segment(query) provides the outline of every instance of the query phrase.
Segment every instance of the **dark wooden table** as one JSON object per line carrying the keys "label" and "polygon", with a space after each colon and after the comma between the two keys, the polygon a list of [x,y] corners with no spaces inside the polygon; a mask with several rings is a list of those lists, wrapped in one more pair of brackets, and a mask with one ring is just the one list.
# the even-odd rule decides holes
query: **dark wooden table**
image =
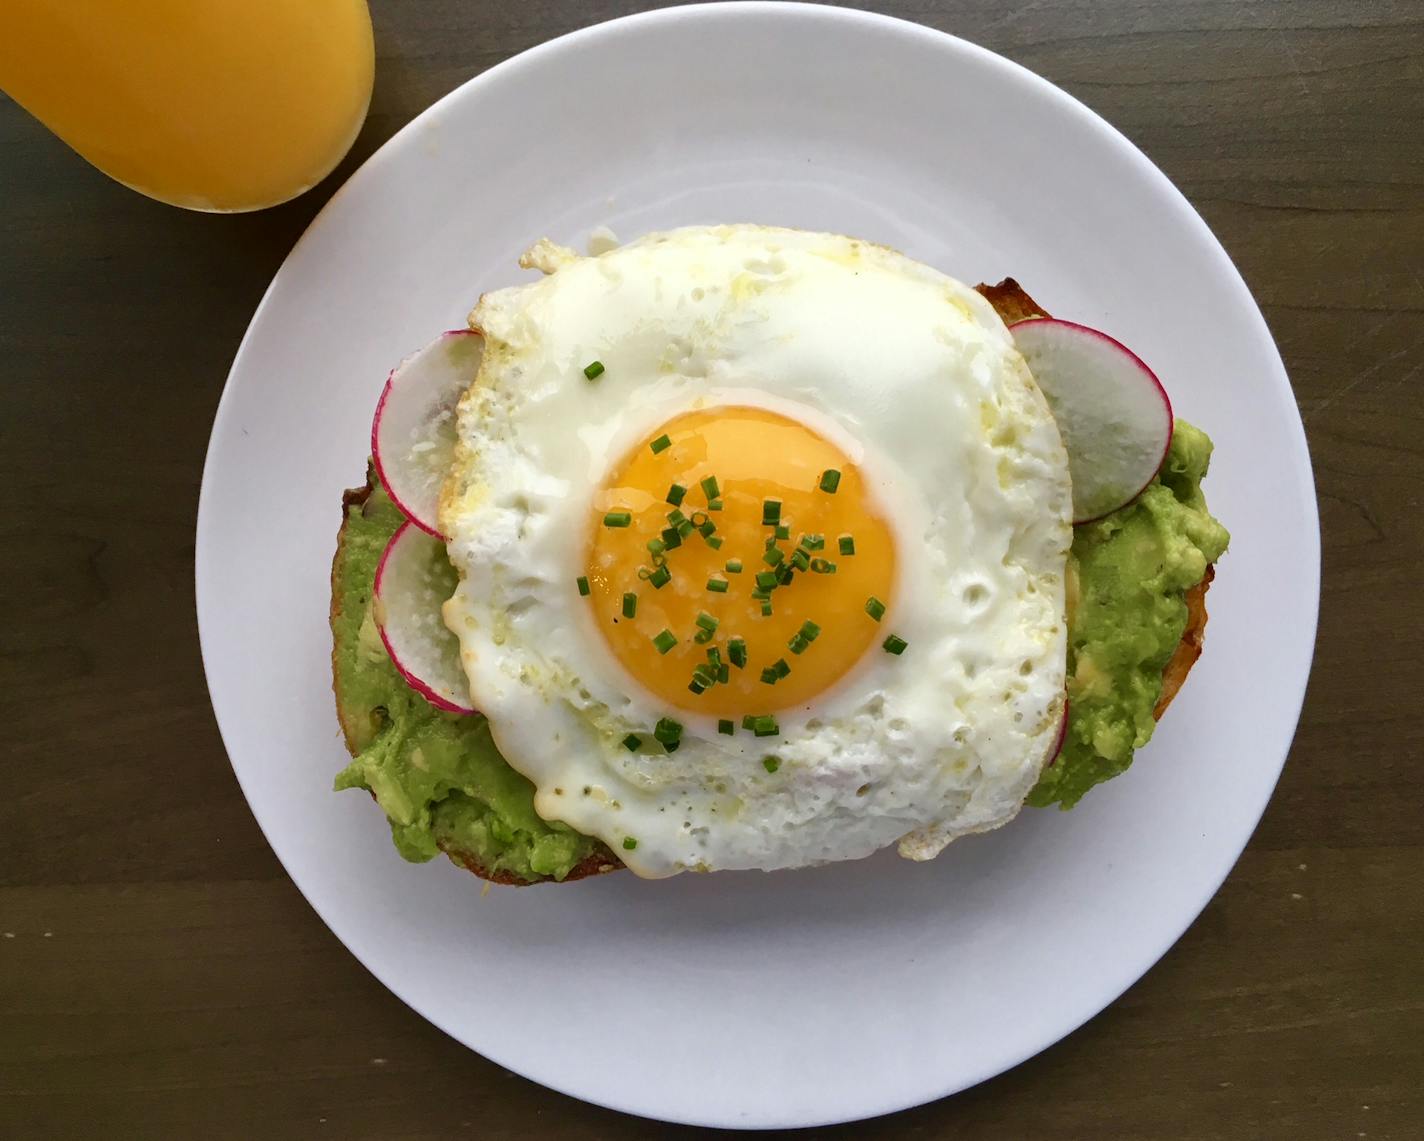
{"label": "dark wooden table", "polygon": [[[428,1026],[376,983],[326,930],[279,868],[240,796],[210,712],[198,653],[192,592],[194,513],[209,425],[232,354],[265,285],[314,212],[355,165],[432,100],[493,63],[561,32],[645,6],[634,3],[373,0],[380,56],[372,114],[350,160],[315,193],[253,217],[202,217],[159,206],[106,181],[8,101],[0,100],[0,478],[7,493],[1,548],[0,724],[6,727],[0,798],[0,1136],[75,1138],[651,1138],[673,1130],[576,1103],[497,1068]],[[1310,434],[1324,531],[1324,588],[1316,667],[1296,745],[1275,798],[1235,873],[1180,944],[1120,1001],[1070,1038],[1010,1073],[951,1099],[868,1124],[822,1131],[840,1137],[1416,1139],[1424,1135],[1424,717],[1420,717],[1424,541],[1424,6],[1417,1],[901,0],[881,7],[983,43],[1059,83],[1127,132],[1191,198],[1241,267],[1278,339]]]}

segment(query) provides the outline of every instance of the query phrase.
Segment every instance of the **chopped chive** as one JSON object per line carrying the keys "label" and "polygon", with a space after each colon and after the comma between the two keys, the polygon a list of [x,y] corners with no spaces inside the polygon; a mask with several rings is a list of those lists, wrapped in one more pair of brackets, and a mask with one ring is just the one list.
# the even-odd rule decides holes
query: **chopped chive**
{"label": "chopped chive", "polygon": [[855,554],[855,546],[853,536],[846,534],[839,537],[838,541],[839,553],[843,556],[850,556]]}
{"label": "chopped chive", "polygon": [[799,570],[806,570],[810,565],[811,559],[807,551],[803,547],[798,547],[793,552],[791,556],[791,563]]}
{"label": "chopped chive", "polygon": [[825,538],[823,534],[816,533],[814,534],[803,535],[800,544],[806,547],[808,551],[814,552],[822,550],[825,545]]}
{"label": "chopped chive", "polygon": [[716,684],[716,669],[711,669],[705,664],[700,664],[693,671],[693,681],[706,689]]}
{"label": "chopped chive", "polygon": [[743,570],[743,565],[741,559],[730,559],[725,564],[725,572],[733,574],[740,574]]}
{"label": "chopped chive", "polygon": [[721,665],[721,655],[720,651],[717,647],[713,646],[708,648],[706,654],[709,664],[715,668]]}
{"label": "chopped chive", "polygon": [[716,525],[710,520],[706,520],[695,527],[705,539],[710,539],[717,530]]}
{"label": "chopped chive", "polygon": [[774,571],[761,571],[756,573],[755,580],[758,588],[764,591],[774,589],[777,584],[777,577]]}
{"label": "chopped chive", "polygon": [[763,561],[773,567],[777,566],[784,560],[784,555],[780,548],[774,547],[770,547],[764,552]]}
{"label": "chopped chive", "polygon": [[775,528],[774,537],[778,540],[788,540],[790,537],[790,528],[786,525],[779,525]]}
{"label": "chopped chive", "polygon": [[779,678],[787,676],[791,672],[791,668],[784,658],[777,660],[771,668],[774,670]]}
{"label": "chopped chive", "polygon": [[836,573],[836,564],[824,558],[816,558],[811,561],[810,568],[812,573],[821,574],[832,574]]}
{"label": "chopped chive", "polygon": [[668,492],[665,498],[667,502],[675,507],[680,506],[683,501],[686,494],[686,488],[678,483],[673,483],[670,487]]}
{"label": "chopped chive", "polygon": [[613,511],[605,514],[603,522],[606,527],[613,528],[625,528],[631,525],[632,517],[631,513],[626,511]]}
{"label": "chopped chive", "polygon": [[705,692],[707,687],[695,680],[689,683],[688,689],[697,696]]}
{"label": "chopped chive", "polygon": [[780,499],[768,498],[763,501],[763,511],[762,524],[766,526],[775,526],[779,523],[782,504]]}
{"label": "chopped chive", "polygon": [[665,745],[680,740],[683,728],[680,723],[669,718],[660,718],[654,728],[654,738]]}
{"label": "chopped chive", "polygon": [[708,511],[719,511],[723,510],[723,502],[721,498],[715,498],[708,501]]}
{"label": "chopped chive", "polygon": [[715,550],[720,549],[723,544],[723,539],[715,535],[705,536],[705,541],[708,546]]}
{"label": "chopped chive", "polygon": [[641,738],[635,734],[629,734],[623,738],[622,743],[625,748],[629,751],[637,751],[640,747],[642,743]]}
{"label": "chopped chive", "polygon": [[666,565],[662,565],[652,572],[647,581],[656,589],[660,589],[669,582],[672,576]]}
{"label": "chopped chive", "polygon": [[773,755],[768,755],[762,759],[762,765],[768,773],[774,773],[779,770],[780,764],[779,759]]}
{"label": "chopped chive", "polygon": [[720,620],[704,611],[700,611],[696,619],[695,623],[699,628],[711,632],[715,632],[719,624]]}
{"label": "chopped chive", "polygon": [[748,714],[743,716],[741,724],[743,729],[750,731],[754,729],[757,718],[753,714]]}
{"label": "chopped chive", "polygon": [[739,668],[744,667],[747,661],[747,650],[745,641],[740,637],[733,637],[727,642],[728,656],[731,663]]}
{"label": "chopped chive", "polygon": [[665,515],[670,525],[674,528],[680,528],[683,523],[687,521],[687,517],[680,509],[676,507]]}
{"label": "chopped chive", "polygon": [[582,596],[588,596],[590,593],[590,587],[589,582],[586,576],[579,576],[576,581],[579,594]]}
{"label": "chopped chive", "polygon": [[622,597],[622,615],[626,618],[634,618],[636,614],[638,599],[636,593],[630,592],[625,592]]}
{"label": "chopped chive", "polygon": [[718,732],[722,735],[734,735],[735,731],[735,725],[733,721],[725,719],[719,719],[718,724]]}
{"label": "chopped chive", "polygon": [[646,546],[650,553],[655,557],[662,555],[667,548],[667,543],[660,538],[654,538],[647,541]]}
{"label": "chopped chive", "polygon": [[684,519],[681,523],[677,524],[676,529],[680,537],[684,538],[691,533],[694,528],[690,520]]}
{"label": "chopped chive", "polygon": [[606,368],[600,361],[596,360],[584,367],[583,372],[587,379],[593,380],[602,375]]}
{"label": "chopped chive", "polygon": [[874,621],[878,622],[882,619],[886,609],[885,604],[874,596],[870,596],[867,600],[864,607],[866,612]]}
{"label": "chopped chive", "polygon": [[762,669],[760,676],[760,681],[765,684],[774,685],[780,679],[777,673],[772,667],[766,667]]}
{"label": "chopped chive", "polygon": [[761,615],[764,617],[771,617],[773,610],[771,600],[767,599],[761,602]]}
{"label": "chopped chive", "polygon": [[802,653],[809,647],[809,643],[798,634],[793,636],[788,642],[788,647],[793,653],[798,655]]}
{"label": "chopped chive", "polygon": [[664,550],[669,550],[674,549],[681,545],[681,536],[676,529],[671,527],[661,530],[661,538]]}
{"label": "chopped chive", "polygon": [[779,728],[775,718],[769,715],[761,715],[753,719],[752,731],[756,737],[779,735]]}
{"label": "chopped chive", "polygon": [[709,503],[713,500],[717,499],[720,493],[717,480],[715,476],[708,476],[700,481],[700,486]]}
{"label": "chopped chive", "polygon": [[717,681],[724,684],[728,682],[730,677],[730,670],[727,664],[723,663],[718,665],[717,670]]}
{"label": "chopped chive", "polygon": [[625,836],[622,842],[622,847],[626,850],[632,851],[636,849],[638,845],[638,841],[636,838],[629,836]]}
{"label": "chopped chive", "polygon": [[666,450],[671,447],[671,440],[667,434],[663,434],[649,443],[650,449],[653,454],[658,454]]}
{"label": "chopped chive", "polygon": [[665,654],[671,650],[677,643],[677,638],[671,631],[665,628],[658,635],[654,636],[651,640],[653,644],[660,654]]}
{"label": "chopped chive", "polygon": [[663,743],[664,751],[669,754],[676,752],[680,746],[680,739],[666,742]]}
{"label": "chopped chive", "polygon": [[892,634],[886,638],[882,645],[884,650],[889,653],[900,656],[907,647],[908,643],[903,639],[896,635]]}
{"label": "chopped chive", "polygon": [[703,511],[694,511],[690,518],[694,528],[700,529],[709,522],[708,514]]}
{"label": "chopped chive", "polygon": [[841,473],[835,469],[829,469],[822,473],[819,483],[819,489],[829,494],[836,493],[841,477]]}
{"label": "chopped chive", "polygon": [[799,632],[801,636],[809,642],[814,641],[819,635],[822,629],[819,625],[809,620],[805,620],[802,625]]}
{"label": "chopped chive", "polygon": [[706,585],[708,590],[715,593],[727,593],[729,586],[728,580],[714,576],[709,578]]}
{"label": "chopped chive", "polygon": [[778,584],[785,584],[789,583],[794,579],[795,571],[793,567],[789,564],[783,564],[776,569],[776,575]]}

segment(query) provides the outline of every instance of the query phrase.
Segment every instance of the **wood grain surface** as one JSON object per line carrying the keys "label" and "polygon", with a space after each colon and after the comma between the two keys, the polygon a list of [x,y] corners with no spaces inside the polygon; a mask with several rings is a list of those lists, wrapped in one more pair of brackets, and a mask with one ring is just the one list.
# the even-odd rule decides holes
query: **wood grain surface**
{"label": "wood grain surface", "polygon": [[[6,728],[0,803],[0,1138],[654,1138],[680,1131],[583,1105],[500,1070],[431,1028],[375,982],[320,923],[269,852],[236,786],[209,708],[197,645],[192,588],[194,518],[208,428],[236,345],[267,282],[312,215],[354,166],[433,99],[501,59],[566,30],[644,7],[636,3],[472,0],[373,0],[379,56],[373,111],[350,159],[322,187],[293,204],[252,216],[205,217],[160,206],[107,181],[8,101],[0,100],[0,472],[7,495],[1,544],[0,720]],[[1155,969],[1091,1024],[1020,1068],[954,1098],[873,1122],[819,1131],[842,1138],[1418,1138],[1424,1135],[1424,828],[1420,699],[1424,341],[1424,5],[1417,1],[899,0],[881,8],[982,42],[1058,83],[1118,125],[1185,191],[1236,260],[1278,339],[1311,437],[1324,533],[1324,588],[1317,658],[1300,732],[1277,794],[1241,863],[1197,923]]]}

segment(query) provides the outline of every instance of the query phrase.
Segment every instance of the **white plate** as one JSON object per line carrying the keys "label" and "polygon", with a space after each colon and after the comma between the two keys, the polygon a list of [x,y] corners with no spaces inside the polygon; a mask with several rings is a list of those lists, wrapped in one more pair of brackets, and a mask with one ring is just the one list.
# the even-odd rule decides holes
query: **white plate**
{"label": "white plate", "polygon": [[[966,1088],[1048,1047],[1116,998],[1180,936],[1231,869],[1270,795],[1293,735],[1308,671],[1318,603],[1318,525],[1304,434],[1280,360],[1256,306],[1223,250],[1180,194],[1128,141],[1063,92],[988,51],[914,25],[849,10],[747,3],[656,12],[588,29],[523,54],[471,81],[419,117],[370,160],[323,210],[276,277],[237,355],[212,435],[197,527],[197,598],[204,656],[216,715],[242,787],[275,852],[325,922],[378,978],[423,1016],[499,1064],[577,1097],[650,1117],[727,1126],[800,1126],[881,1114]],[[1069,813],[1030,810],[1003,831],[958,843],[936,862],[916,866],[889,855],[812,871],[639,881],[625,874],[567,886],[490,892],[443,861],[419,867],[401,862],[371,801],[329,787],[344,759],[329,692],[328,573],[343,487],[361,482],[371,410],[389,366],[441,329],[457,326],[481,290],[517,281],[516,255],[540,234],[578,245],[601,223],[622,234],[711,221],[752,221],[845,232],[888,243],[970,282],[1014,274],[1053,312],[1111,330],[1156,367],[1184,416],[1208,428],[1218,444],[1209,497],[1235,536],[1212,592],[1208,652],[1138,764]]]}

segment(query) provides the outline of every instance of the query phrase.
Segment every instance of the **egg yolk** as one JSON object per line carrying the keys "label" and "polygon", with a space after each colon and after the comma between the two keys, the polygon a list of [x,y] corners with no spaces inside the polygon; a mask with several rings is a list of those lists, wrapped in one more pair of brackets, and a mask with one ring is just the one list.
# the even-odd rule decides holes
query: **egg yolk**
{"label": "egg yolk", "polygon": [[809,704],[851,669],[883,629],[869,611],[889,606],[896,574],[893,535],[860,470],[836,445],[798,421],[762,408],[736,406],[695,410],[671,419],[632,450],[593,497],[586,579],[596,622],[616,658],[645,689],[673,707],[733,721],[738,732],[743,718]]}

